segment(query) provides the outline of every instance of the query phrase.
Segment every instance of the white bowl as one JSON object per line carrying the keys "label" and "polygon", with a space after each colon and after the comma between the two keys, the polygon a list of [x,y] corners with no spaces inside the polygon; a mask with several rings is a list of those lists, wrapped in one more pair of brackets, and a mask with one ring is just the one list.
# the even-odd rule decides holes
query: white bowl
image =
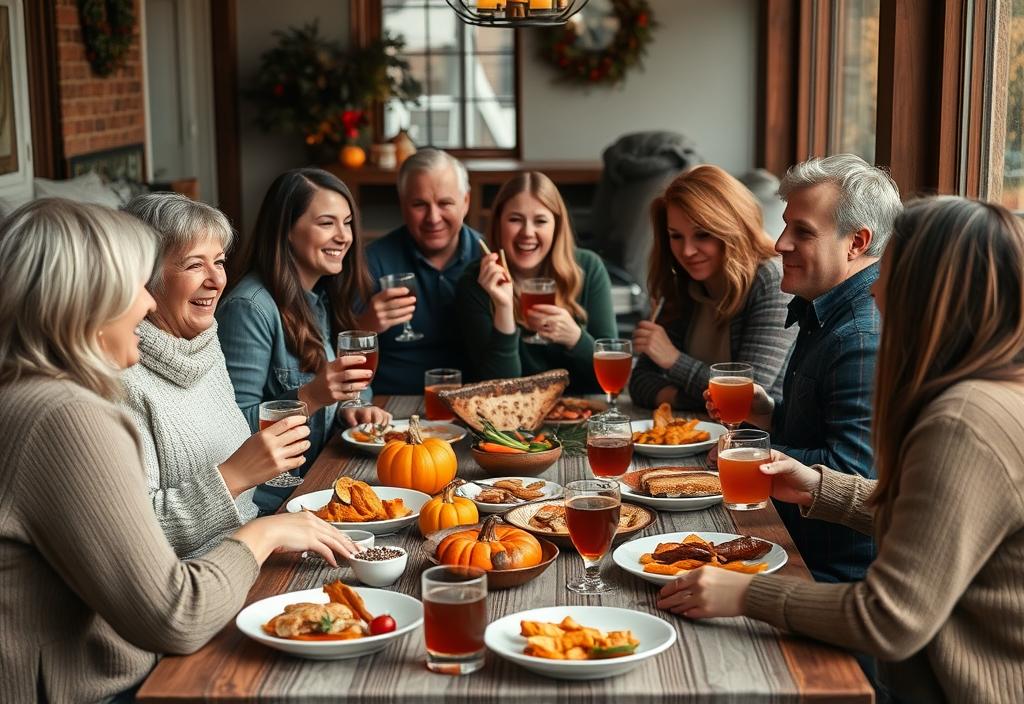
{"label": "white bowl", "polygon": [[[467,436],[467,430],[461,426],[449,422],[420,420],[420,426],[425,431],[424,438],[433,437],[440,437],[452,444],[460,441]],[[371,454],[379,454],[385,445],[382,439],[379,443],[358,441],[352,435],[353,431],[359,430],[359,426],[345,429],[342,433],[343,440],[354,447]],[[404,420],[393,420],[389,430],[400,431],[408,431],[409,419]]]}
{"label": "white bowl", "polygon": [[375,541],[375,535],[369,531],[363,530],[346,530],[338,529],[345,535],[351,539],[356,546],[365,550],[374,547]]}
{"label": "white bowl", "polygon": [[355,556],[348,561],[357,578],[363,583],[373,587],[383,587],[392,585],[397,581],[404,571],[407,565],[408,559],[407,551],[397,546],[378,546],[390,548],[401,551],[402,555],[387,560],[377,561],[367,561]]}
{"label": "white bowl", "polygon": [[[365,530],[377,536],[392,534],[417,521],[421,508],[431,497],[425,493],[409,489],[372,486],[373,489],[380,499],[403,499],[405,506],[412,511],[411,515],[400,518],[378,521],[356,522],[333,522],[332,525],[343,530]],[[333,495],[333,489],[324,489],[294,498],[287,502],[286,507],[287,512],[298,512],[305,509],[315,511],[324,507],[330,500]]]}
{"label": "white bowl", "polygon": [[[708,542],[719,544],[742,537],[736,534],[713,532],[680,532],[642,537],[623,544],[614,550],[612,557],[616,565],[640,578],[657,585],[663,585],[675,580],[680,575],[662,575],[645,572],[638,559],[644,554],[653,552],[659,543],[680,542],[687,536],[693,534]],[[749,563],[767,562],[767,569],[759,574],[767,574],[778,570],[788,562],[788,554],[779,544],[771,543],[771,550],[765,555],[755,560],[744,562]]]}
{"label": "white bowl", "polygon": [[706,496],[669,498],[665,497],[653,497],[646,494],[636,492],[623,482],[619,482],[621,498],[628,501],[649,506],[661,511],[691,511],[704,509],[722,502],[723,498],[722,494],[718,494]]}
{"label": "white bowl", "polygon": [[390,591],[358,587],[354,590],[363,598],[367,610],[375,616],[388,613],[396,620],[396,630],[390,633],[350,640],[330,641],[302,641],[279,638],[265,633],[261,627],[275,616],[283,611],[286,605],[303,602],[326,603],[330,600],[322,589],[312,589],[287,593],[260,600],[244,608],[237,616],[235,622],[240,631],[250,638],[278,650],[307,659],[328,660],[355,658],[382,650],[392,642],[412,631],[423,623],[423,604],[413,597]]}
{"label": "white bowl", "polygon": [[[676,639],[676,628],[663,619],[643,612],[619,608],[595,606],[556,606],[529,610],[512,614],[491,623],[485,631],[485,642],[488,648],[500,656],[536,673],[557,679],[576,680],[600,679],[624,674],[672,646]],[[522,620],[560,623],[568,615],[582,626],[598,628],[604,631],[629,630],[640,642],[634,654],[623,657],[593,660],[552,660],[523,654],[527,639],[520,635]]]}
{"label": "white bowl", "polygon": [[515,503],[497,504],[477,501],[476,497],[483,490],[479,485],[492,485],[501,480],[517,479],[521,481],[524,486],[539,481],[545,482],[541,490],[543,496],[536,499],[554,499],[562,496],[564,490],[560,484],[535,477],[501,477],[477,480],[473,483],[463,484],[456,489],[456,494],[473,501],[480,513],[501,513],[517,506],[522,505],[525,501]]}
{"label": "white bowl", "polygon": [[[726,428],[718,423],[702,421],[697,423],[696,429],[708,432],[710,436],[710,440],[682,445],[658,445],[634,443],[634,449],[637,453],[651,457],[670,458],[680,457],[699,453],[708,450],[717,445],[718,438],[726,432]],[[631,428],[633,432],[640,432],[650,430],[653,426],[653,420],[631,421]]]}

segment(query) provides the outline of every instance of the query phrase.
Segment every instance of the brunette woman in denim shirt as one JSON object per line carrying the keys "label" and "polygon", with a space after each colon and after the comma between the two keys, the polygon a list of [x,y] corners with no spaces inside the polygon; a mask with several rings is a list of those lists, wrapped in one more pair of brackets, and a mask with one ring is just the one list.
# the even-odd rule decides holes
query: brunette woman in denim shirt
{"label": "brunette woman in denim shirt", "polygon": [[[379,408],[346,409],[336,418],[337,402],[353,399],[368,385],[370,372],[352,368],[366,359],[351,355],[335,360],[334,341],[338,332],[356,327],[351,303],[369,298],[371,289],[357,224],[356,207],[349,189],[338,178],[321,169],[303,168],[282,173],[271,184],[261,206],[254,231],[237,256],[233,268],[244,273],[216,311],[219,336],[238,404],[254,432],[259,428],[259,403],[270,400],[297,399],[306,403],[310,416],[310,448],[299,474],[304,474],[331,436],[335,423],[390,422],[390,416]],[[259,486],[254,499],[262,513],[274,512],[291,490]]]}

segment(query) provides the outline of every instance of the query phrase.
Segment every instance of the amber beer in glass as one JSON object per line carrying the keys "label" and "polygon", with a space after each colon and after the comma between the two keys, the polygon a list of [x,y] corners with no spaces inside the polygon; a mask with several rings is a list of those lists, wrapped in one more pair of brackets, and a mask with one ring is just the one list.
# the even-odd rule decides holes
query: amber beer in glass
{"label": "amber beer in glass", "polygon": [[602,414],[592,417],[588,422],[587,446],[588,460],[593,474],[599,478],[616,478],[621,476],[628,470],[633,454],[633,448],[631,424],[627,416]]}
{"label": "amber beer in glass", "polygon": [[478,567],[436,566],[423,571],[421,580],[424,615],[424,633],[427,652],[427,668],[445,674],[468,674],[483,667],[485,649],[484,636],[488,620],[486,600],[487,590],[486,572]]}
{"label": "amber beer in glass", "polygon": [[569,581],[566,586],[571,592],[587,595],[609,593],[613,589],[600,578],[600,563],[609,550],[618,526],[621,505],[618,481],[602,479],[591,479],[571,482],[565,486],[565,499],[566,517],[571,541],[583,559],[585,571],[582,579]]}
{"label": "amber beer in glass", "polygon": [[718,470],[723,493],[723,501],[726,508],[734,510],[752,510],[764,508],[767,504],[771,490],[771,478],[760,471],[760,466],[771,461],[770,435],[764,430],[731,430],[720,436],[718,443]]}
{"label": "amber beer in glass", "polygon": [[[556,283],[554,279],[548,278],[528,278],[521,283],[520,304],[524,320],[528,320],[530,309],[535,305],[543,304],[554,305],[555,301]],[[523,338],[524,342],[532,344],[548,344],[547,340],[535,332],[533,335]]]}
{"label": "amber beer in glass", "polygon": [[[308,416],[308,411],[305,403],[295,400],[263,401],[259,406],[259,430],[263,431],[283,419],[294,415]],[[265,485],[281,488],[286,488],[298,486],[303,482],[303,478],[286,471],[267,481]]]}
{"label": "amber beer in glass", "polygon": [[603,338],[595,341],[593,360],[595,374],[599,384],[608,397],[609,407],[608,414],[621,415],[616,406],[617,397],[626,386],[632,367],[632,341],[625,339],[617,339]]}
{"label": "amber beer in glass", "polygon": [[[350,330],[339,333],[337,343],[337,357],[350,356],[364,356],[366,361],[349,368],[367,370],[371,372],[371,376],[366,382],[371,383],[377,369],[378,359],[378,345],[377,334],[371,331]],[[364,407],[369,405],[358,394],[355,399],[342,403],[341,407]]]}
{"label": "amber beer in glass", "polygon": [[717,408],[721,419],[727,426],[734,429],[749,416],[753,397],[753,369],[751,365],[743,363],[719,363],[710,366],[711,374],[709,388],[712,400]]}
{"label": "amber beer in glass", "polygon": [[424,379],[424,411],[426,419],[436,421],[454,421],[455,415],[445,402],[439,399],[438,392],[442,390],[459,388],[462,384],[462,375],[459,369],[438,368],[426,371]]}

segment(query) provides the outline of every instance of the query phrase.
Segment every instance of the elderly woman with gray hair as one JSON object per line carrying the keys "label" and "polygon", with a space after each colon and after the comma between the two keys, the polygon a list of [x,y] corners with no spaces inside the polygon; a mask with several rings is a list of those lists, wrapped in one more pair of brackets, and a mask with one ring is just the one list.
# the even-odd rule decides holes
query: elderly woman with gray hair
{"label": "elderly woman with gray hair", "polygon": [[309,444],[305,417],[289,417],[252,436],[247,422],[237,405],[218,337],[214,311],[226,283],[224,257],[234,235],[226,217],[216,209],[177,194],[147,194],[134,198],[124,209],[155,230],[159,240],[159,260],[147,286],[157,306],[138,327],[140,363],[124,373],[126,392],[123,403],[140,434],[152,505],[163,530],[180,557],[191,558],[204,554],[226,535],[258,515],[253,499],[254,487],[280,473],[302,466]]}

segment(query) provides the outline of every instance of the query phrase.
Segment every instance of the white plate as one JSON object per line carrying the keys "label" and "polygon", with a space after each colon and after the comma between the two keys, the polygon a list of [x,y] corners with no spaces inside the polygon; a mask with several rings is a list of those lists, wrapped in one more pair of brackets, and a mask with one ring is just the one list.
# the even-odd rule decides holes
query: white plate
{"label": "white plate", "polygon": [[[517,612],[493,622],[486,628],[485,641],[488,648],[500,656],[536,673],[557,679],[578,680],[600,679],[623,674],[672,646],[676,640],[676,629],[663,619],[636,610],[596,606],[556,606]],[[582,626],[600,629],[604,631],[629,630],[640,642],[634,654],[623,657],[593,660],[553,660],[523,654],[527,639],[520,635],[522,620],[560,623],[568,615]]]}
{"label": "white plate", "polygon": [[545,485],[541,490],[543,495],[536,500],[559,498],[563,493],[563,487],[559,484],[534,477],[500,477],[477,480],[475,484],[463,484],[457,488],[456,494],[472,500],[481,513],[500,513],[526,503],[522,502],[503,504],[496,504],[477,501],[475,497],[483,490],[477,484],[492,485],[500,480],[519,479],[525,486],[537,481],[544,481]]}
{"label": "white plate", "polygon": [[[357,522],[331,522],[334,526],[343,530],[351,530],[355,529],[368,531],[378,536],[391,534],[417,521],[421,508],[432,497],[422,492],[402,488],[373,486],[372,488],[380,499],[403,499],[405,506],[412,511],[411,515],[400,518],[379,521]],[[330,500],[333,494],[333,489],[326,489],[306,494],[292,499],[286,505],[287,512],[298,512],[304,509],[315,511],[324,507]]]}
{"label": "white plate", "polygon": [[[705,421],[697,422],[696,429],[706,431],[710,434],[710,438],[706,441],[681,445],[658,445],[634,443],[634,449],[637,453],[651,457],[674,458],[695,454],[709,450],[716,445],[719,437],[726,432],[726,428],[719,424]],[[653,427],[653,420],[631,421],[631,428],[633,432],[646,431]]]}
{"label": "white plate", "polygon": [[[643,554],[653,552],[659,543],[680,542],[688,535],[694,534],[708,542],[719,544],[742,537],[736,534],[712,532],[680,532],[642,537],[620,545],[613,553],[613,560],[620,568],[656,585],[663,585],[672,581],[678,576],[662,575],[644,572],[639,560]],[[768,566],[766,570],[759,574],[767,574],[778,570],[788,562],[788,555],[782,547],[772,542],[771,551],[756,560],[744,562],[750,563],[765,562]]]}
{"label": "white plate", "polygon": [[318,660],[329,660],[355,658],[382,650],[392,642],[420,626],[423,621],[423,605],[418,599],[400,593],[379,589],[355,587],[355,591],[363,598],[367,609],[372,615],[390,614],[396,621],[396,630],[390,633],[351,640],[333,641],[302,641],[279,638],[265,633],[262,626],[275,616],[283,611],[286,605],[303,602],[326,603],[330,600],[322,589],[312,589],[287,593],[263,599],[247,606],[237,616],[235,622],[240,631],[247,636],[272,648],[301,657]]}
{"label": "white plate", "polygon": [[[420,426],[427,432],[423,433],[424,438],[433,437],[440,437],[451,443],[455,443],[466,437],[467,433],[466,429],[461,426],[447,422],[420,420]],[[382,441],[378,443],[364,442],[354,439],[352,435],[352,431],[359,430],[360,426],[345,429],[342,433],[342,438],[350,445],[372,454],[379,454],[386,444]],[[409,426],[409,420],[392,420],[390,431],[407,431]]]}
{"label": "white plate", "polygon": [[623,482],[619,482],[622,499],[632,502],[649,506],[661,511],[691,511],[704,509],[722,502],[723,498],[721,494],[695,497],[682,497],[674,498],[654,497],[636,492]]}

